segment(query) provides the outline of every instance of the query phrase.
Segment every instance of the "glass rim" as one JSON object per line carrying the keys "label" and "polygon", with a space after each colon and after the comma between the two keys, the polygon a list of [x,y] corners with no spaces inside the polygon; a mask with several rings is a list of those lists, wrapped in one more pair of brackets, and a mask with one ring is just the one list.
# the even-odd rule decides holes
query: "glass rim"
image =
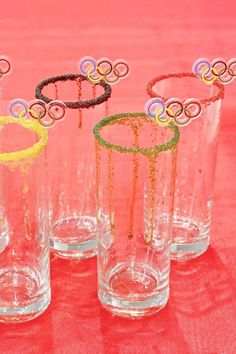
{"label": "glass rim", "polygon": [[111,96],[112,90],[110,85],[103,80],[97,83],[91,83],[88,78],[84,75],[78,74],[66,74],[58,76],[50,77],[42,81],[36,86],[35,93],[35,97],[43,101],[48,104],[55,99],[50,98],[42,94],[42,89],[51,83],[53,84],[59,82],[72,81],[76,81],[78,78],[81,82],[86,81],[92,85],[96,85],[100,86],[104,88],[104,93],[96,98],[85,100],[81,100],[72,102],[68,101],[62,101],[66,106],[67,108],[72,109],[81,109],[85,108],[87,109],[103,103],[108,100]]}
{"label": "glass rim", "polygon": [[135,118],[139,117],[144,118],[151,120],[146,113],[142,112],[138,112],[136,113],[122,113],[107,117],[101,120],[97,123],[93,129],[93,133],[95,137],[99,144],[100,144],[106,148],[120,152],[125,153],[140,153],[144,155],[153,155],[157,154],[161,152],[168,151],[175,147],[179,141],[180,136],[180,132],[178,127],[172,123],[169,123],[166,127],[170,129],[174,132],[174,136],[170,140],[163,144],[158,144],[151,147],[144,148],[134,147],[127,147],[110,143],[101,137],[100,132],[103,127],[109,126],[111,122],[119,120],[123,118]]}
{"label": "glass rim", "polygon": [[25,149],[19,150],[18,151],[4,152],[0,153],[0,163],[9,162],[19,161],[20,160],[29,158],[33,158],[39,155],[44,147],[46,146],[48,139],[48,134],[46,130],[41,125],[34,121],[30,122],[26,122],[21,118],[15,119],[9,116],[0,116],[0,129],[3,129],[6,125],[11,123],[19,125],[24,128],[33,132],[41,139],[31,146]]}
{"label": "glass rim", "polygon": [[[165,97],[157,94],[153,89],[154,85],[158,84],[157,83],[166,79],[173,78],[181,79],[182,78],[195,78],[199,80],[199,79],[194,73],[190,72],[182,72],[178,73],[172,73],[160,75],[154,78],[148,82],[147,87],[146,89],[149,96],[153,98],[157,97],[162,99],[166,101],[171,97],[167,98]],[[218,91],[219,92],[215,95],[208,97],[210,98],[205,98],[200,100],[200,103],[203,104],[207,105],[216,101],[224,98],[224,85],[216,81],[214,83],[213,81],[213,86],[217,87]]]}

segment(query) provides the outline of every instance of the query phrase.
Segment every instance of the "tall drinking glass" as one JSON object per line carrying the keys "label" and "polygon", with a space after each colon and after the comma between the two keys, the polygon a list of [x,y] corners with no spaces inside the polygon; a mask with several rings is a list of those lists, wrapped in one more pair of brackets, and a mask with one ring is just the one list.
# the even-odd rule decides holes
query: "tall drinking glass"
{"label": "tall drinking glass", "polygon": [[50,212],[51,238],[51,247],[56,254],[61,257],[78,259],[87,258],[95,255],[97,250],[96,223],[95,155],[92,129],[99,116],[106,114],[108,107],[108,100],[111,94],[111,87],[103,81],[98,84],[92,84],[85,76],[77,74],[70,74],[47,79],[38,85],[36,91],[36,97],[48,104],[54,99],[63,101],[67,108],[65,118],[61,120],[56,117],[56,121],[51,119],[52,126],[49,130],[49,142],[47,150],[47,157],[49,166]]}
{"label": "tall drinking glass", "polygon": [[191,121],[188,125],[181,128],[181,138],[178,146],[177,171],[175,191],[174,212],[173,230],[171,250],[171,258],[175,260],[184,261],[194,258],[205,252],[209,244],[210,230],[212,214],[213,191],[217,149],[217,139],[219,130],[221,113],[221,103],[224,96],[224,88],[222,84],[215,82],[211,85],[206,85],[192,73],[165,74],[155,78],[148,83],[147,90],[150,97],[160,97],[166,101],[170,98],[177,97],[184,101],[190,98],[199,99],[202,107],[202,115],[198,118]]}
{"label": "tall drinking glass", "polygon": [[100,121],[94,128],[96,143],[97,190],[98,252],[98,294],[101,304],[116,315],[136,318],[151,314],[161,309],[167,303],[169,291],[169,273],[170,259],[169,250],[173,204],[173,197],[175,173],[176,148],[179,138],[179,129],[173,125],[160,129],[155,122],[147,117],[145,113],[127,113],[108,117]]}
{"label": "tall drinking glass", "polygon": [[47,141],[47,131],[36,122],[28,123],[20,119],[15,119],[1,115],[0,120],[0,167],[1,171],[0,198],[1,217],[0,222],[1,233],[5,233],[8,243],[0,254],[0,322],[18,322],[27,321],[38,316],[46,309],[50,301],[49,256],[49,223],[47,191],[45,148]]}

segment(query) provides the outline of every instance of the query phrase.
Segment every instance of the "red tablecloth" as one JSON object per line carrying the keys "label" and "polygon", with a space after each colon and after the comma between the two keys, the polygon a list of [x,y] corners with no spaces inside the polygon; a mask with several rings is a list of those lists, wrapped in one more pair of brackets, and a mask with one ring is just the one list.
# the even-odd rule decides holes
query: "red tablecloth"
{"label": "red tablecloth", "polygon": [[[115,318],[101,308],[96,295],[96,258],[80,262],[60,260],[52,256],[52,302],[48,310],[40,317],[32,322],[16,325],[0,325],[0,353],[54,353],[58,354],[97,353],[116,354],[145,353],[157,353],[232,354],[236,353],[235,333],[236,323],[235,293],[236,279],[236,257],[235,222],[236,190],[235,178],[236,170],[236,138],[235,102],[236,94],[236,81],[227,87],[223,105],[218,162],[216,177],[216,195],[214,208],[211,246],[206,254],[186,265],[173,264],[171,274],[171,290],[170,299],[165,309],[153,317],[138,321],[133,321]],[[36,83],[48,76],[76,71],[78,59],[85,55],[127,59],[132,69],[129,77],[114,88],[112,105],[115,111],[142,110],[146,99],[145,87],[148,80],[157,74],[174,71],[191,70],[192,63],[199,57],[215,58],[220,56],[228,59],[235,56],[236,23],[234,13],[236,8],[234,0],[208,2],[203,0],[193,1],[119,0],[91,1],[1,0],[0,5],[0,53],[8,55],[13,63],[12,75],[0,82],[6,99],[16,97],[33,98]]]}

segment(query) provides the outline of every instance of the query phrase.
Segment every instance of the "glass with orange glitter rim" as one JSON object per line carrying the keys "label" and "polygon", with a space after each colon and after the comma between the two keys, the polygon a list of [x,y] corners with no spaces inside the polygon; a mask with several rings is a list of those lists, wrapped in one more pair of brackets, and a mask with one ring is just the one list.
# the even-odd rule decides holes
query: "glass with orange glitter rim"
{"label": "glass with orange glitter rim", "polygon": [[174,213],[172,243],[171,248],[171,258],[180,261],[185,261],[196,257],[203,253],[207,250],[209,243],[212,214],[213,190],[217,150],[217,141],[220,123],[221,113],[221,104],[224,97],[224,87],[221,83],[215,82],[211,85],[206,85],[197,77],[192,73],[173,73],[159,76],[150,81],[147,86],[147,91],[150,97],[159,97],[166,101],[170,98],[177,97],[184,101],[190,98],[194,98],[200,101],[202,108],[202,115],[196,119],[194,119],[186,126],[181,127],[181,138],[178,146],[177,169],[174,206]]}
{"label": "glass with orange glitter rim", "polygon": [[47,186],[47,168],[45,154],[45,150],[48,138],[46,130],[36,122],[26,123],[22,118],[16,119],[6,116],[0,116],[0,167],[1,171],[0,200],[0,235],[8,240],[6,247],[0,252],[0,321],[13,323],[27,321],[39,316],[48,306],[51,298],[49,273],[49,212]]}
{"label": "glass with orange glitter rim", "polygon": [[169,251],[173,205],[176,148],[179,138],[179,128],[173,125],[161,128],[144,113],[126,113],[108,117],[100,121],[94,128],[94,133],[96,141],[97,201],[98,247],[98,294],[101,304],[112,313],[122,316],[136,318],[152,314],[160,310],[167,303],[169,291],[169,272],[170,260]]}
{"label": "glass with orange glitter rim", "polygon": [[92,128],[101,116],[108,114],[108,101],[111,95],[111,87],[103,81],[93,85],[85,76],[78,74],[69,74],[50,78],[39,83],[36,89],[36,98],[40,99],[47,104],[54,100],[61,100],[67,108],[65,116],[62,120],[56,122],[49,130],[49,142],[47,150],[47,156],[49,168],[50,210],[51,238],[51,248],[59,257],[81,259],[96,255],[97,244],[96,231],[95,166],[95,158]]}

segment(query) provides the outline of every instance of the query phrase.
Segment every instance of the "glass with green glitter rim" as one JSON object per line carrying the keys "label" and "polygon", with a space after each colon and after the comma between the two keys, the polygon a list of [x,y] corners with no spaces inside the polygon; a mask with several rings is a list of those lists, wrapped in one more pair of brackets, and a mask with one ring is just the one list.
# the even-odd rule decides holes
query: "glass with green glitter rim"
{"label": "glass with green glitter rim", "polygon": [[[133,318],[140,318],[155,313],[165,306],[169,295],[170,246],[176,161],[177,146],[179,139],[179,128],[171,124],[166,127],[160,127],[144,113],[123,113],[108,117],[97,123],[93,130],[96,142],[96,167],[97,205],[98,269],[98,294],[101,304],[115,315]],[[104,127],[113,129],[109,138],[102,136],[101,132]],[[151,146],[146,146],[149,141]]]}

